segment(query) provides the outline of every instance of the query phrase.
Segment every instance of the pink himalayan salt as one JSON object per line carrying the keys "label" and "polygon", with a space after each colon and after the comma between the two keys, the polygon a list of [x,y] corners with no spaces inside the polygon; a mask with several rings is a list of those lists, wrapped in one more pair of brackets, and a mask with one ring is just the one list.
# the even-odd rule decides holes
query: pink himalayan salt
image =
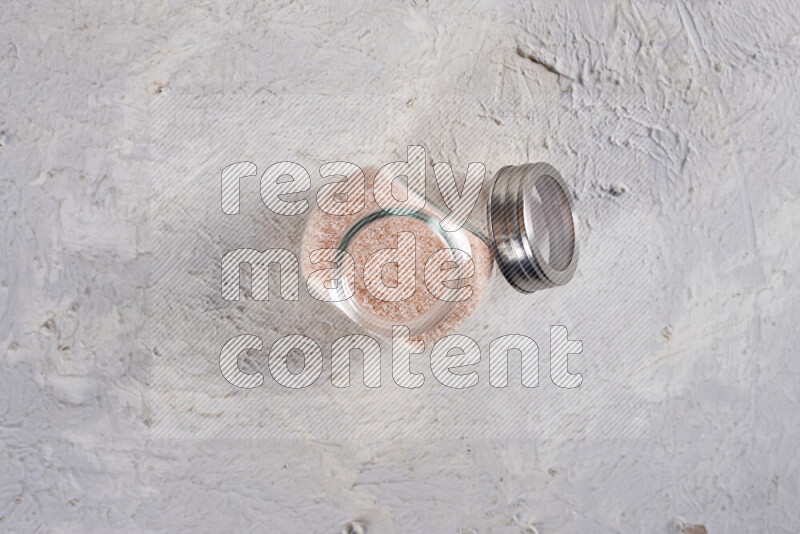
{"label": "pink himalayan salt", "polygon": [[[365,309],[378,316],[401,324],[430,310],[436,305],[437,299],[426,289],[424,277],[424,266],[430,255],[446,246],[436,232],[423,222],[409,217],[392,216],[379,219],[362,229],[351,242],[348,251],[354,258],[356,271],[354,299]],[[364,265],[371,254],[381,249],[397,247],[397,235],[403,231],[415,233],[416,242],[416,290],[413,296],[404,301],[390,302],[375,298],[364,285]],[[455,333],[458,329],[477,308],[489,284],[493,263],[492,249],[480,238],[462,229],[466,233],[476,273],[462,283],[472,286],[472,296],[467,300],[453,303],[441,321],[418,338],[424,340],[427,346],[444,336]],[[363,216],[377,209],[371,187],[367,187],[365,208],[357,214],[341,216],[330,215],[316,208],[310,217],[305,230],[302,246],[302,267],[306,276],[316,268],[311,263],[309,257],[313,250],[337,248],[348,229]],[[389,267],[383,270],[383,281],[388,287],[397,284],[397,269]]]}

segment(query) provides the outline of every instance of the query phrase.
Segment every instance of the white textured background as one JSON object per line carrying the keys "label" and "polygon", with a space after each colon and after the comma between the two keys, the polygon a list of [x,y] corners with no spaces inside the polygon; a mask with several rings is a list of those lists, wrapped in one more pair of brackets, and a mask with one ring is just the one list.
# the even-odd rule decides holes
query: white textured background
{"label": "white textured background", "polygon": [[[799,22],[795,2],[648,2],[474,3],[451,6],[392,4],[375,9],[341,1],[331,8],[294,4],[199,2],[193,8],[166,2],[6,2],[0,3],[0,175],[2,179],[2,268],[0,288],[0,532],[208,531],[340,532],[353,520],[353,532],[693,532],[800,532],[800,387],[796,232],[800,223],[800,182],[797,178]],[[152,356],[148,333],[150,104],[168,94],[214,95],[232,91],[281,97],[307,94],[380,95],[412,102],[418,94],[474,100],[494,124],[531,119],[531,135],[522,144],[539,159],[576,163],[572,171],[584,177],[576,192],[596,210],[613,210],[620,193],[648,203],[657,222],[652,257],[643,259],[657,277],[658,293],[653,301],[658,349],[646,356],[652,376],[651,430],[648,440],[365,442],[155,441],[150,438],[151,415],[147,395]],[[604,149],[630,151],[642,165],[644,186],[619,182],[609,169],[595,166]],[[573,116],[570,127],[525,114],[537,94],[558,105],[552,116]],[[429,121],[425,135],[459,146],[446,117]],[[591,120],[599,114],[616,116],[606,129]],[[626,98],[647,112],[629,114]],[[518,101],[518,109],[493,105]],[[588,237],[605,229],[588,226]]]}

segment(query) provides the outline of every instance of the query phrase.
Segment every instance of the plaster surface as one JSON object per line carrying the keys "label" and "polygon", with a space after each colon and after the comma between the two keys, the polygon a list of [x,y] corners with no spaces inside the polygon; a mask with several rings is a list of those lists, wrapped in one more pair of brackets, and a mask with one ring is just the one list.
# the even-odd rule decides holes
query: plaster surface
{"label": "plaster surface", "polygon": [[[797,75],[800,64],[800,23],[795,2],[468,2],[452,6],[413,1],[376,7],[348,1],[312,6],[294,2],[103,2],[43,0],[0,4],[0,382],[0,532],[177,532],[222,531],[316,532],[800,532],[800,394],[798,254],[795,234],[800,226]],[[647,354],[649,432],[646,439],[582,439],[318,440],[166,440],[153,438],[149,390],[153,355],[148,294],[151,283],[152,108],[158,99],[233,94],[278,99],[314,94],[391,99],[412,106],[431,98],[476,112],[474,118],[497,127],[512,123],[514,135],[486,139],[460,135],[452,114],[442,113],[415,129],[442,160],[464,162],[478,152],[500,165],[506,153],[551,161],[573,178],[586,240],[615,238],[603,225],[623,201],[645,206],[654,223],[650,254],[641,261],[656,282],[651,298],[653,352]],[[609,152],[637,165],[641,176],[620,178],[607,163]],[[399,153],[413,140],[405,133],[382,138]],[[529,135],[520,137],[517,127],[530,121]],[[365,124],[354,135],[371,135]]]}

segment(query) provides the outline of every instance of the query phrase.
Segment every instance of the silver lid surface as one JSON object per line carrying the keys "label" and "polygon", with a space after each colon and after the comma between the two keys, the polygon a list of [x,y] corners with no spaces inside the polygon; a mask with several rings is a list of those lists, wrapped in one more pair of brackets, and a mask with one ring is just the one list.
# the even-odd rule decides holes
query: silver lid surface
{"label": "silver lid surface", "polygon": [[573,276],[578,262],[577,223],[573,208],[574,202],[568,187],[559,172],[549,164],[541,162],[505,167],[496,173],[488,205],[488,221],[496,262],[507,281],[517,290],[524,293],[565,285]]}

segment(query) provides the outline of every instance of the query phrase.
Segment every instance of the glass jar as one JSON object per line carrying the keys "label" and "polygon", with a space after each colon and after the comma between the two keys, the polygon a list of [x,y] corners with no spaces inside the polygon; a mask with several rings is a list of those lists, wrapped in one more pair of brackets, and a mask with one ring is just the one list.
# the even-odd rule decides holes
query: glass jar
{"label": "glass jar", "polygon": [[[458,229],[446,231],[441,223],[450,212],[427,196],[410,191],[401,211],[379,208],[370,187],[366,191],[364,209],[348,214],[330,214],[318,209],[309,219],[303,239],[303,266],[312,296],[330,302],[369,333],[389,339],[395,325],[406,325],[412,337],[432,341],[455,332],[478,308],[481,300],[489,290],[495,264],[505,280],[522,294],[566,284],[573,276],[577,263],[577,227],[572,197],[560,173],[549,164],[536,163],[505,167],[496,173],[485,205],[486,219],[482,224],[470,218]],[[326,264],[334,267],[320,270],[318,266]]]}

